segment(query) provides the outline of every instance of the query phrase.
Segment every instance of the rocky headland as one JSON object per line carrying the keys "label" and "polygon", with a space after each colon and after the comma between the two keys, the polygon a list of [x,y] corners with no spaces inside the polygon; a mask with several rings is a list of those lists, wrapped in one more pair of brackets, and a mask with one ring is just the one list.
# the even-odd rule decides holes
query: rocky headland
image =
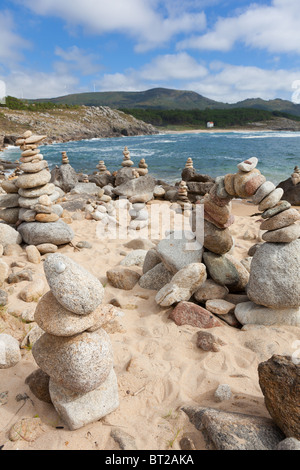
{"label": "rocky headland", "polygon": [[13,110],[6,108],[0,108],[0,151],[7,145],[14,145],[17,136],[23,134],[25,130],[30,130],[42,135],[47,133],[47,139],[44,143],[76,141],[84,139],[113,137],[157,134],[158,130],[156,128],[120,111],[114,110],[104,106],[94,107],[81,106],[77,108],[48,110],[44,112],[35,112],[20,110]]}

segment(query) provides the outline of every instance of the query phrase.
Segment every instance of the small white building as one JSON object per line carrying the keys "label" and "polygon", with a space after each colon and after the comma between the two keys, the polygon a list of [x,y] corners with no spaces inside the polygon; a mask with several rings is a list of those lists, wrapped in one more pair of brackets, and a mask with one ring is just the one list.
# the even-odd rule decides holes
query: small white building
{"label": "small white building", "polygon": [[214,126],[214,122],[207,122],[207,128],[213,128]]}

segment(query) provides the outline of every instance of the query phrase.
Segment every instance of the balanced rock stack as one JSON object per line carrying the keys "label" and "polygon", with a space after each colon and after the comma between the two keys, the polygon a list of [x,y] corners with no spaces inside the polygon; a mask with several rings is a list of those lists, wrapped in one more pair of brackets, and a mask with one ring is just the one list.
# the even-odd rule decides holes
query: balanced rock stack
{"label": "balanced rock stack", "polygon": [[64,152],[66,151],[62,152],[62,164],[69,164],[69,160],[66,152]]}
{"label": "balanced rock stack", "polygon": [[116,315],[116,307],[102,305],[104,290],[99,280],[68,257],[58,254],[50,254],[44,264],[44,269],[47,280],[51,290],[41,298],[35,312],[35,321],[45,333],[39,339],[34,345],[32,351],[35,360],[40,368],[37,373],[43,371],[44,376],[48,377],[50,398],[57,412],[65,424],[72,430],[78,429],[87,424],[98,420],[115,410],[119,406],[117,378],[113,368],[113,358],[112,347],[109,336],[102,327]]}
{"label": "balanced rock stack", "polygon": [[87,174],[83,174],[82,177],[82,183],[89,183],[89,176]]}
{"label": "balanced rock stack", "polygon": [[189,203],[188,194],[188,188],[184,180],[179,183],[177,197],[177,203],[181,205],[187,204]]}
{"label": "balanced rock stack", "polygon": [[106,174],[110,174],[110,172],[108,171],[104,161],[102,159],[100,162],[99,160],[99,164],[96,167],[98,171],[98,174],[102,175]]}
{"label": "balanced rock stack", "polygon": [[[13,182],[18,189],[19,219],[21,224],[18,228],[24,242],[30,245],[37,245],[45,243],[51,243],[58,245],[69,243],[73,239],[74,235],[73,231],[63,222],[59,220],[62,209],[60,205],[52,205],[61,197],[54,184],[50,183],[51,177],[47,161],[45,161],[38,147],[41,142],[46,139],[46,136],[33,135],[31,131],[27,131],[16,142],[22,151],[20,168],[23,173]],[[47,228],[46,223],[53,224]]]}
{"label": "balanced rock stack", "polygon": [[130,167],[134,165],[134,163],[131,159],[130,157],[130,153],[127,147],[127,145],[124,149],[123,153],[124,157],[122,164],[123,167]]}
{"label": "balanced rock stack", "polygon": [[139,168],[137,169],[137,173],[138,172],[140,176],[144,176],[147,175],[149,170],[148,169],[148,165],[146,163],[144,158],[140,160],[139,164]]}
{"label": "balanced rock stack", "polygon": [[[238,164],[238,173],[227,175],[223,178],[217,178],[216,183],[209,194],[210,200],[206,197],[204,204],[204,217],[221,228],[228,226],[233,222],[230,213],[230,198],[237,197],[244,199],[251,198],[253,203],[257,205],[263,220],[260,229],[266,232],[261,236],[265,242],[256,251],[251,262],[249,280],[245,287],[250,302],[245,302],[236,306],[235,315],[241,324],[260,324],[269,325],[274,323],[293,325],[300,325],[300,287],[299,283],[300,269],[300,214],[286,201],[281,200],[284,193],[281,188],[276,188],[274,184],[266,179],[256,168],[258,161],[255,157]],[[212,210],[218,207],[226,207],[225,202],[227,200],[227,212],[215,214]],[[204,253],[204,261],[208,260],[211,255]],[[210,204],[214,200],[215,208]],[[223,216],[217,220],[218,215]]]}
{"label": "balanced rock stack", "polygon": [[297,165],[294,169],[294,171],[292,175],[291,176],[292,182],[294,186],[295,186],[300,183],[300,170]]}
{"label": "balanced rock stack", "polygon": [[192,169],[194,168],[193,163],[192,157],[191,159],[190,156],[187,160],[185,167],[187,169]]}

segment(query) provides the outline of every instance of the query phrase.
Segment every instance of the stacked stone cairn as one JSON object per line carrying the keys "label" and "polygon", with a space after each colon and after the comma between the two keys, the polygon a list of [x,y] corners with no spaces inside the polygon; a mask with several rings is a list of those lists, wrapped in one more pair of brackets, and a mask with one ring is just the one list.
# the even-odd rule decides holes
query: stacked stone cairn
{"label": "stacked stone cairn", "polygon": [[122,164],[122,167],[132,167],[134,164],[135,163],[131,160],[130,153],[127,146],[124,149],[123,153],[124,157]]}
{"label": "stacked stone cairn", "polygon": [[69,159],[66,152],[64,150],[62,153],[62,164],[69,164]]}
{"label": "stacked stone cairn", "polygon": [[187,169],[192,169],[194,168],[193,163],[192,157],[191,159],[190,156],[187,160],[185,167]]}
{"label": "stacked stone cairn", "polygon": [[[45,261],[44,270],[50,291],[42,297],[35,311],[35,320],[44,333],[34,344],[32,351],[35,360],[40,369],[32,373],[48,379],[50,399],[60,417],[70,430],[75,430],[98,420],[117,409],[119,405],[117,378],[113,368],[113,356],[112,347],[109,336],[102,327],[121,313],[111,305],[102,305],[104,289],[100,281],[89,272],[69,258],[60,254],[50,254]],[[29,376],[26,380],[30,387],[31,380]]]}
{"label": "stacked stone cairn", "polygon": [[293,185],[295,186],[300,183],[300,170],[298,166],[297,165],[294,169],[294,171],[292,175],[291,176]]}
{"label": "stacked stone cairn", "polygon": [[105,174],[110,174],[110,172],[108,171],[104,161],[102,159],[100,162],[99,160],[99,164],[96,167],[98,171],[98,174],[102,175]]}
{"label": "stacked stone cairn", "polygon": [[189,204],[188,192],[188,188],[186,183],[185,181],[181,181],[179,184],[178,188],[177,199],[177,203],[181,205]]}
{"label": "stacked stone cairn", "polygon": [[148,165],[146,163],[144,158],[140,160],[139,165],[139,169],[138,167],[137,171],[140,176],[146,176],[144,175],[148,174]]}
{"label": "stacked stone cairn", "polygon": [[87,174],[83,174],[82,177],[82,183],[89,183],[89,176]]}
{"label": "stacked stone cairn", "polygon": [[31,131],[26,131],[16,142],[22,151],[20,162],[21,175],[10,183],[12,192],[14,184],[18,191],[18,194],[14,193],[18,200],[19,209],[18,220],[18,230],[22,237],[24,242],[30,245],[37,245],[45,243],[51,243],[58,245],[69,243],[74,238],[74,233],[63,221],[59,220],[63,211],[61,206],[54,203],[59,199],[60,195],[54,184],[50,183],[51,175],[47,163],[40,152],[39,144],[45,140],[47,136],[33,135]]}

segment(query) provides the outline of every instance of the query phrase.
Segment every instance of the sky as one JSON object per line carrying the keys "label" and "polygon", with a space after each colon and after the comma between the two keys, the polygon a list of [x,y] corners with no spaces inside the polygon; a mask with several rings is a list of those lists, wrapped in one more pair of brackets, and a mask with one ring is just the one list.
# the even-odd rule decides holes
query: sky
{"label": "sky", "polygon": [[241,0],[0,0],[0,91],[6,86],[6,94],[22,98],[50,98],[75,93],[101,91],[142,91],[158,87],[194,91],[208,98],[218,101],[233,103],[249,98],[275,99],[280,98],[300,103],[300,0],[262,0],[255,2]]}

